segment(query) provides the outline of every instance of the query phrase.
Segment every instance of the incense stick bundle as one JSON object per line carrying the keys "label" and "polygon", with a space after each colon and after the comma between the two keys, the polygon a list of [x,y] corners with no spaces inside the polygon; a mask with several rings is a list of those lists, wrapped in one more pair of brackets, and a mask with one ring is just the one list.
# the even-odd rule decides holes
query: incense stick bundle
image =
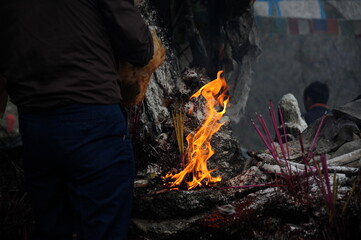
{"label": "incense stick bundle", "polygon": [[181,111],[176,113],[172,113],[173,122],[175,129],[178,146],[180,154],[183,155],[184,153],[184,116]]}

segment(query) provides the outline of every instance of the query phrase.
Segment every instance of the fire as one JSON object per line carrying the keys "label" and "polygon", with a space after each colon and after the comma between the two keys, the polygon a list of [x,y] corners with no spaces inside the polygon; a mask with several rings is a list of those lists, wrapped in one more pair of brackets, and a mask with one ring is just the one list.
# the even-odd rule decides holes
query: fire
{"label": "fire", "polygon": [[[205,111],[206,114],[205,119],[201,126],[196,133],[192,132],[186,138],[188,145],[186,151],[187,165],[184,170],[174,175],[170,174],[167,174],[166,178],[171,178],[173,181],[168,184],[169,187],[175,187],[179,186],[184,182],[187,186],[188,190],[195,188],[214,184],[221,181],[221,176],[212,177],[210,173],[216,170],[208,170],[207,165],[207,161],[214,153],[214,152],[210,143],[213,134],[217,132],[224,123],[220,123],[219,121],[225,113],[229,101],[229,97],[227,94],[228,90],[228,86],[225,80],[221,75],[223,71],[219,71],[217,75],[217,79],[214,80],[205,85],[190,97],[192,98],[197,98],[201,96],[206,100]],[[216,110],[221,108],[221,112]]]}

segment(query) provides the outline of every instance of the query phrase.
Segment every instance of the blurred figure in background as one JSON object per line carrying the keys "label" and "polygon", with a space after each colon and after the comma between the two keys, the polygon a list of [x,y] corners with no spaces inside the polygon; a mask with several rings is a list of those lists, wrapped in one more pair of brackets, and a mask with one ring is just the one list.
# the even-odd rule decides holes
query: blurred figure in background
{"label": "blurred figure in background", "polygon": [[329,97],[329,89],[327,85],[327,84],[319,82],[320,81],[316,81],[308,85],[304,91],[304,105],[307,113],[303,114],[303,117],[308,125],[309,125],[319,118],[322,117],[325,112],[330,112],[330,110],[327,105],[327,104]]}

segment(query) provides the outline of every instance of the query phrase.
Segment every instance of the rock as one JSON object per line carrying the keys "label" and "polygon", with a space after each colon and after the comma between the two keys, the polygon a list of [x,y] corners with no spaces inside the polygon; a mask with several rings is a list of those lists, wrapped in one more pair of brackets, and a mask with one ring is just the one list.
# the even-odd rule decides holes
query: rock
{"label": "rock", "polygon": [[361,99],[357,99],[344,105],[336,108],[333,111],[334,115],[341,117],[345,119],[348,119],[355,122],[359,127],[360,129],[361,125]]}
{"label": "rock", "polygon": [[341,146],[337,151],[332,154],[332,158],[340,156],[358,149],[361,149],[361,139],[359,139],[349,142],[346,143]]}
{"label": "rock", "polygon": [[222,214],[227,215],[234,215],[236,213],[235,208],[234,206],[230,204],[228,204],[221,206],[217,207],[218,211]]}
{"label": "rock", "polygon": [[239,148],[239,142],[233,137],[231,127],[228,121],[228,123],[222,126],[220,131],[214,134],[211,144],[215,153],[208,161],[208,169],[216,169],[215,174],[221,176],[223,180],[221,181],[225,181],[242,173],[245,165],[245,159],[242,155]]}
{"label": "rock", "polygon": [[283,115],[283,119],[285,123],[285,125],[291,128],[296,128],[301,132],[302,132],[307,128],[307,124],[301,116],[301,114],[297,99],[295,97],[293,94],[289,93],[289,94],[284,95],[281,99],[278,104],[282,111]]}
{"label": "rock", "polygon": [[[292,140],[299,135],[299,132],[303,132],[307,127],[307,124],[301,116],[301,114],[297,99],[295,98],[293,94],[289,93],[289,94],[284,95],[281,99],[278,104],[282,112],[284,122],[289,141],[290,140]],[[283,130],[281,126],[280,131],[283,134]]]}
{"label": "rock", "polygon": [[201,217],[196,215],[186,219],[176,219],[156,221],[147,219],[136,218],[131,220],[131,227],[130,232],[134,234],[137,232],[137,234],[142,233],[142,234],[153,239],[162,240],[166,240],[171,239],[173,235],[180,234],[188,231],[195,228],[194,222]]}
{"label": "rock", "polygon": [[261,184],[269,180],[269,177],[262,172],[257,166],[252,166],[241,174],[227,181],[226,184],[227,186],[232,187],[242,186],[249,185],[254,185]]}
{"label": "rock", "polygon": [[160,220],[179,219],[187,219],[199,214],[201,214],[216,208],[218,206],[226,205],[231,198],[233,193],[228,196],[223,192],[214,188],[203,188],[203,189],[184,191],[173,191],[157,194],[150,194],[136,195],[134,202],[134,218],[140,217],[146,219]]}
{"label": "rock", "polygon": [[[354,141],[354,135],[360,131],[358,127],[355,122],[345,119],[336,117],[332,115],[327,115],[325,119],[318,138],[313,151],[316,156],[322,153],[328,153],[336,151],[340,147],[347,142]],[[302,134],[303,142],[305,151],[307,152],[311,146],[316,133],[320,123],[322,119],[318,119],[309,126]],[[298,149],[300,144],[298,139],[289,143],[291,148]]]}

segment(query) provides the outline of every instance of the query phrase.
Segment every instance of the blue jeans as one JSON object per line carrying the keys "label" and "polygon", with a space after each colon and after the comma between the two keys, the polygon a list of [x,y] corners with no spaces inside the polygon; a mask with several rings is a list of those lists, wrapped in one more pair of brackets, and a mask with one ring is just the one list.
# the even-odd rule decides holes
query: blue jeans
{"label": "blue jeans", "polygon": [[24,163],[27,188],[32,201],[36,219],[36,228],[34,234],[34,239],[39,240],[71,239],[72,233],[76,232],[79,240],[122,240],[126,238],[128,223],[130,217],[134,178],[135,172],[132,146],[128,134],[126,116],[119,105],[91,105],[74,104],[44,112],[36,113],[28,113],[19,111],[20,132],[22,136],[24,151]]}

